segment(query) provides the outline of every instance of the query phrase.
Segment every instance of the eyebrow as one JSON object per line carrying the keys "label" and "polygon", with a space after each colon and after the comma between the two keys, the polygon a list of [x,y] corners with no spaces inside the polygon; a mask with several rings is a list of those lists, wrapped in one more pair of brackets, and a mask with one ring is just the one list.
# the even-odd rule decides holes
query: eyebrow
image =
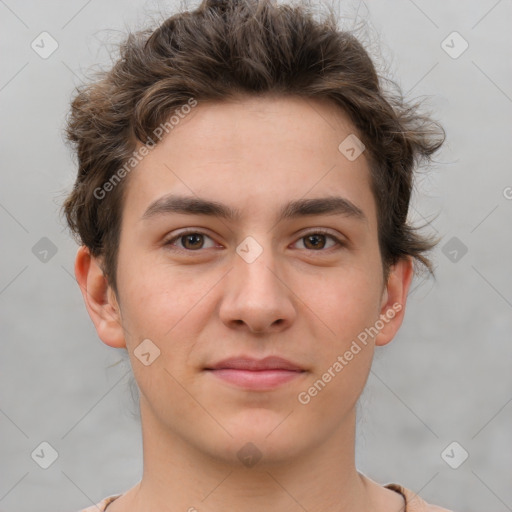
{"label": "eyebrow", "polygon": [[[231,221],[236,221],[240,219],[241,213],[239,209],[233,208],[218,202],[195,197],[173,195],[171,194],[162,197],[151,203],[142,216],[140,220],[147,220],[165,214],[173,214],[202,215],[221,218]],[[283,220],[318,215],[340,215],[353,218],[359,221],[367,222],[367,218],[361,209],[348,199],[338,196],[331,196],[320,198],[302,199],[291,201],[282,207],[277,217],[277,223]]]}

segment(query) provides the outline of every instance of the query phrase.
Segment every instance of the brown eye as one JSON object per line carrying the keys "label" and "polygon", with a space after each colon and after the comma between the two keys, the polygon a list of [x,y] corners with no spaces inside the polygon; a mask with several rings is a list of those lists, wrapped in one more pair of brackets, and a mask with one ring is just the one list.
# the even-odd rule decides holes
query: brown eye
{"label": "brown eye", "polygon": [[183,248],[192,250],[202,248],[200,247],[204,242],[202,234],[195,233],[191,234],[187,234],[180,237],[182,241]]}
{"label": "brown eye", "polygon": [[304,245],[308,248],[313,249],[320,249],[324,248],[325,244],[325,235],[313,234],[312,235],[308,235],[302,239],[306,240]]}
{"label": "brown eye", "polygon": [[209,247],[213,247],[215,245],[210,237],[204,233],[196,231],[189,231],[177,235],[164,243],[165,246],[180,251],[196,252],[201,249],[209,248],[205,246],[205,239],[210,239],[212,242]]}
{"label": "brown eye", "polygon": [[[315,231],[317,232],[312,232],[300,238],[300,241],[303,241],[304,248],[313,251],[321,252],[325,249],[326,251],[337,245],[342,246],[344,245],[338,238],[331,234],[326,232],[320,231]],[[335,243],[327,247],[327,240],[330,239]]]}

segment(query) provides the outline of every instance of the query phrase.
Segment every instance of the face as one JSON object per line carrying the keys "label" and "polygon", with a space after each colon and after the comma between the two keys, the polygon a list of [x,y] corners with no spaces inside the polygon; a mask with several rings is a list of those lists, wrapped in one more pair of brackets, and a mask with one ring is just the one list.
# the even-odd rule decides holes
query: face
{"label": "face", "polygon": [[[377,211],[371,191],[369,168],[364,152],[352,162],[339,150],[339,144],[356,131],[342,111],[328,102],[295,98],[244,98],[228,103],[200,103],[133,169],[126,187],[118,259],[118,303],[122,334],[98,330],[104,342],[114,347],[126,344],[140,392],[141,415],[171,435],[220,460],[236,460],[238,451],[250,440],[270,461],[299,454],[338,433],[351,414],[368,378],[375,344],[388,343],[400,325],[401,314],[391,305],[404,300],[407,274],[392,275],[389,287],[384,281],[377,234]],[[277,369],[260,372],[234,369],[210,370],[227,358],[251,358],[257,360],[276,356],[291,362],[299,371]]]}

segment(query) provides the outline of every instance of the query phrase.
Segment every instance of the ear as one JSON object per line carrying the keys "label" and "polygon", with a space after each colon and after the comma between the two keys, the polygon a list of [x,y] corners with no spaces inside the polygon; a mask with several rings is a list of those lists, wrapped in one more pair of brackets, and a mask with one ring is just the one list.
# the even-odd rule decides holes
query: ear
{"label": "ear", "polygon": [[413,265],[411,257],[405,257],[397,262],[390,270],[389,277],[383,292],[381,304],[380,319],[384,325],[375,338],[375,346],[382,346],[391,342],[402,324],[404,316],[408,291],[413,277]]}
{"label": "ear", "polygon": [[100,261],[91,255],[88,247],[82,246],[77,253],[75,263],[75,275],[83,296],[86,307],[100,338],[105,344],[115,348],[119,348],[126,347],[126,344],[120,316],[119,306],[114,293],[107,280],[100,265]]}

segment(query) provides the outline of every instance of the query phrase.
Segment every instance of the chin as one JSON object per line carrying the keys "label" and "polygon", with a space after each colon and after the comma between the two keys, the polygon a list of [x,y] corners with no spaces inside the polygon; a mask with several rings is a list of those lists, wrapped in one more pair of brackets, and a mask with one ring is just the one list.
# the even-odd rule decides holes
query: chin
{"label": "chin", "polygon": [[[228,431],[233,436],[223,435],[215,441],[214,445],[209,447],[214,451],[212,455],[228,464],[234,464],[249,467],[257,466],[258,468],[269,467],[285,463],[291,459],[298,456],[307,448],[304,437],[304,431],[295,429],[291,431],[290,426],[285,426],[287,420],[283,421],[283,416],[271,415],[264,415],[258,418],[258,412],[253,412],[248,418],[227,424],[223,423]],[[209,442],[213,439],[208,437]]]}

